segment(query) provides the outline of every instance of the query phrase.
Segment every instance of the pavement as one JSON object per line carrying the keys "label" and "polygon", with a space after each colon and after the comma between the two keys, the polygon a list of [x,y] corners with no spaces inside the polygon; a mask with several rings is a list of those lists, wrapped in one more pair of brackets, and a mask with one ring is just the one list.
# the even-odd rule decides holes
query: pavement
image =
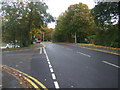
{"label": "pavement", "polygon": [[2,71],[2,80],[3,78],[2,83],[2,88],[24,88],[22,85],[22,83],[21,85],[17,78],[11,75],[4,71]]}
{"label": "pavement", "polygon": [[[45,47],[41,48],[43,49],[38,48],[42,46],[39,44],[37,44],[33,49],[29,48],[21,50],[15,50],[10,52],[6,51],[3,51],[2,56],[2,64],[13,68],[18,70],[34,78],[40,82],[49,89],[50,88],[57,88],[55,89],[64,88],[118,88],[120,79],[119,76],[120,75],[118,71],[119,71],[120,68],[118,59],[120,56],[118,55],[108,53],[95,50],[91,50],[89,49],[71,45],[72,44],[67,45],[69,44],[47,43],[42,43]],[[1,85],[5,87],[10,87],[11,85],[9,86],[4,83],[2,83],[5,85]],[[2,81],[7,82],[7,81],[4,77]],[[18,89],[20,86],[21,85],[18,85]],[[38,87],[38,82],[36,84]]]}

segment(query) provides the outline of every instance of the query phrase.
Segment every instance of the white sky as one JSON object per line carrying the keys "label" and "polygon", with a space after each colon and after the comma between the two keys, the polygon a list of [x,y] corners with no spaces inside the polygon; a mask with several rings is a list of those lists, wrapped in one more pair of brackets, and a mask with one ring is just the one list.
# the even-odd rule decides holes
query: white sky
{"label": "white sky", "polygon": [[[44,0],[45,2],[48,6],[49,10],[48,11],[52,16],[57,18],[60,14],[66,10],[67,10],[67,9],[70,5],[77,4],[81,2],[88,5],[89,9],[91,9],[95,6],[95,2],[94,1],[96,0]],[[55,27],[55,23],[52,23],[47,26],[50,28],[54,28]]]}

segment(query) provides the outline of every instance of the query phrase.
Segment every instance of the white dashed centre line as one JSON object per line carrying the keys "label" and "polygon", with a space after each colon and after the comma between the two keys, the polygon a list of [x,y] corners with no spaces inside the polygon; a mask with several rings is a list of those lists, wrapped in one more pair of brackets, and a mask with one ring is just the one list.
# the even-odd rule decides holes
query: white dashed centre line
{"label": "white dashed centre line", "polygon": [[53,80],[57,79],[56,78],[55,74],[53,72],[52,75]]}
{"label": "white dashed centre line", "polygon": [[49,62],[49,59],[47,59],[47,62]]}
{"label": "white dashed centre line", "polygon": [[56,89],[59,89],[60,88],[58,82],[57,82],[55,73],[53,73],[54,71],[50,62],[49,58],[45,49],[46,48],[43,48],[44,54],[45,52],[46,57],[49,67],[52,77],[52,78],[54,81],[54,85]]}
{"label": "white dashed centre line", "polygon": [[49,68],[52,68],[51,64],[50,66],[49,64]]}
{"label": "white dashed centre line", "polygon": [[90,55],[82,53],[83,52],[76,52],[78,53],[88,57],[92,57]]}
{"label": "white dashed centre line", "polygon": [[50,61],[48,61],[48,64],[51,65]]}
{"label": "white dashed centre line", "polygon": [[47,61],[49,61],[48,55],[47,57],[46,55]]}
{"label": "white dashed centre line", "polygon": [[51,69],[50,67],[50,71],[53,72],[54,72],[52,67]]}
{"label": "white dashed centre line", "polygon": [[118,68],[120,68],[120,67],[114,64],[110,63],[106,61],[102,61],[102,62],[112,66]]}
{"label": "white dashed centre line", "polygon": [[57,81],[54,81],[55,87],[57,89],[59,89],[59,85]]}

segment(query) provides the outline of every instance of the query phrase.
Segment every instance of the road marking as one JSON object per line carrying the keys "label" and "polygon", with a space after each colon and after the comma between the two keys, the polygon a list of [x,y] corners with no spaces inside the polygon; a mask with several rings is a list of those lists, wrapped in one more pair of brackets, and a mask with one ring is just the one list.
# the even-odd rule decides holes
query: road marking
{"label": "road marking", "polygon": [[50,61],[47,57],[47,61],[50,62]]}
{"label": "road marking", "polygon": [[50,67],[50,71],[53,72],[54,72],[52,67],[51,69]]}
{"label": "road marking", "polygon": [[91,50],[103,52],[112,54],[119,55],[120,55],[120,53],[112,52],[104,50],[103,50],[92,48],[80,46],[77,47],[79,47]]}
{"label": "road marking", "polygon": [[[44,47],[43,49],[44,53],[45,53],[48,64],[49,65],[50,71],[52,74],[52,79],[55,80],[56,80],[56,76],[55,73],[52,72],[54,72],[51,64],[49,58],[45,49]],[[60,88],[58,82],[56,81],[54,81],[54,85],[56,89],[59,89]]]}
{"label": "road marking", "polygon": [[56,78],[55,74],[53,72],[52,75],[53,80],[57,79]]}
{"label": "road marking", "polygon": [[107,51],[106,50],[102,50],[93,48],[82,46],[72,45],[64,43],[60,43],[63,44],[71,46],[79,47],[91,50],[103,52],[112,54],[116,55],[120,55],[120,53]]}
{"label": "road marking", "polygon": [[58,89],[60,88],[59,85],[57,81],[54,81],[55,88]]}
{"label": "road marking", "polygon": [[49,68],[52,68],[52,65],[49,65]]}
{"label": "road marking", "polygon": [[46,55],[47,61],[49,61],[48,55],[47,57]]}
{"label": "road marking", "polygon": [[83,52],[76,52],[78,53],[88,57],[92,57],[90,55],[82,53]]}
{"label": "road marking", "polygon": [[[48,90],[42,83],[33,77],[28,75],[28,74],[22,72],[14,68],[10,67],[8,68],[10,68],[20,73],[21,73],[34,81],[43,88],[43,89]],[[3,65],[1,65],[7,67],[9,66]]]}
{"label": "road marking", "polygon": [[[33,79],[32,80],[30,80],[30,78],[28,77],[29,75],[28,75],[27,74],[25,75],[26,74],[18,70],[11,67],[9,67],[5,65],[2,65],[2,67],[4,67],[3,70],[5,70],[4,68],[6,68],[6,69],[12,69],[14,72],[20,73],[19,76],[21,76],[21,74],[25,75],[24,78],[25,80],[28,81],[34,88],[36,88],[37,90],[40,90],[39,87],[33,82],[34,80]],[[14,76],[14,74],[10,72],[7,72],[13,75]],[[46,87],[44,89],[48,89]],[[37,84],[39,84],[36,82]],[[43,87],[40,85],[41,87]],[[15,75],[16,76],[17,74]],[[9,71],[11,71],[9,70]],[[30,76],[31,77],[31,76]],[[33,78],[33,77],[32,78]],[[33,81],[32,80],[33,80]],[[39,81],[38,81],[39,82]]]}
{"label": "road marking", "polygon": [[42,48],[40,48],[40,54],[42,54]]}
{"label": "road marking", "polygon": [[48,64],[51,65],[50,61],[48,61]]}
{"label": "road marking", "polygon": [[38,90],[40,90],[38,86],[29,79],[26,77],[24,77],[27,81],[33,85],[35,89],[36,88]]}
{"label": "road marking", "polygon": [[27,75],[27,76],[33,80],[44,89],[47,90],[48,90],[41,82],[36,79],[32,77]]}
{"label": "road marking", "polygon": [[118,68],[120,68],[120,67],[114,64],[110,63],[106,61],[102,61],[102,62],[115,67]]}

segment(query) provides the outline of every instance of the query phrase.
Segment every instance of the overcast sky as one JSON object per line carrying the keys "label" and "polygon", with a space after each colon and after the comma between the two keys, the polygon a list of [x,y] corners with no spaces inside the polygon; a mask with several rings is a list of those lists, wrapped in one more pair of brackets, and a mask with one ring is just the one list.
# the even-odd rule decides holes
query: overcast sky
{"label": "overcast sky", "polygon": [[[81,2],[88,5],[89,9],[92,9],[95,5],[94,1],[96,0],[45,0],[45,3],[48,5],[49,9],[48,11],[52,16],[57,18],[60,14],[66,10],[67,10],[67,9],[70,5],[77,4]],[[55,23],[52,23],[47,26],[50,28],[54,28],[55,27]]]}

